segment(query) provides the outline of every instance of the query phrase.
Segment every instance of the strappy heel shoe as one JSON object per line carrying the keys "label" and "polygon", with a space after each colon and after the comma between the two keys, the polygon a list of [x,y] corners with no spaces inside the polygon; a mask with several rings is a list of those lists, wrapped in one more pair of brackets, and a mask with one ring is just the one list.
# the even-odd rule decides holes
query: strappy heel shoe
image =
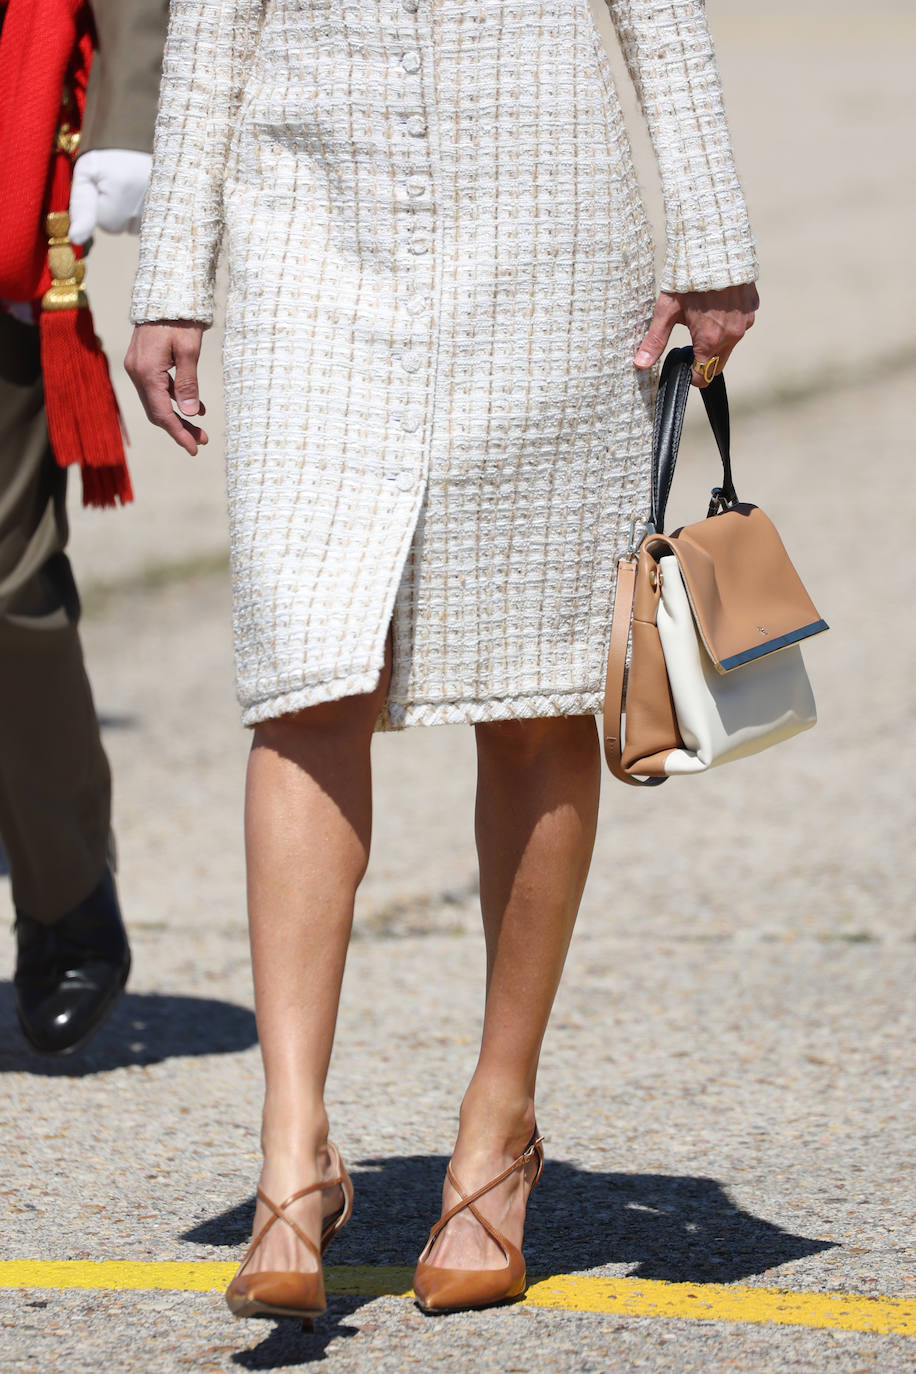
{"label": "strappy heel shoe", "polygon": [[[272,1214],[253,1239],[239,1268],[226,1291],[226,1303],[236,1317],[289,1317],[301,1319],[305,1328],[310,1329],[313,1319],[325,1311],[326,1305],[321,1258],[334,1236],[351,1216],[353,1201],[353,1187],[335,1146],[328,1145],[337,1163],[337,1175],[326,1181],[317,1182],[293,1194],[278,1206],[258,1187],[257,1196]],[[285,1223],[317,1261],[316,1271],[261,1271],[246,1277],[246,1267],[270,1230],[279,1221]],[[288,1214],[287,1209],[305,1196],[337,1186],[342,1189],[344,1200],[341,1208],[325,1221],[320,1240],[320,1250]]]}
{"label": "strappy heel shoe", "polygon": [[[526,1286],[526,1267],[522,1252],[495,1228],[475,1205],[480,1198],[535,1159],[538,1167],[528,1193],[536,1186],[545,1165],[541,1139],[536,1130],[527,1148],[516,1160],[492,1180],[470,1194],[465,1194],[449,1164],[446,1177],[462,1199],[446,1212],[433,1227],[415,1270],[412,1289],[420,1306],[425,1312],[435,1313],[485,1307],[514,1300],[524,1293]],[[506,1266],[493,1270],[453,1269],[431,1265],[428,1261],[438,1237],[453,1218],[465,1209],[469,1210],[506,1257]]]}

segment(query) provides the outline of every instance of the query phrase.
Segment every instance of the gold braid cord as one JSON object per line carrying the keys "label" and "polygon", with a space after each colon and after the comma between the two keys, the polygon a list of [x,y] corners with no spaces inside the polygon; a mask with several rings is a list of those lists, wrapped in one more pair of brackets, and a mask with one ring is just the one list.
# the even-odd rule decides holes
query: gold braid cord
{"label": "gold braid cord", "polygon": [[[86,265],[77,258],[69,239],[70,217],[67,211],[50,212],[45,219],[45,231],[48,237],[48,261],[52,280],[51,285],[42,298],[42,309],[51,311],[84,308],[89,304],[83,286]],[[55,140],[56,151],[65,154],[72,164],[76,160],[80,139],[80,130],[74,129],[71,120],[75,102],[71,91],[65,91],[62,97],[62,113]]]}
{"label": "gold braid cord", "polygon": [[83,286],[85,274],[85,264],[77,258],[69,239],[70,216],[67,211],[49,213],[46,217],[45,226],[49,244],[48,259],[52,280],[51,285],[42,298],[42,309],[51,311],[84,308],[89,303]]}

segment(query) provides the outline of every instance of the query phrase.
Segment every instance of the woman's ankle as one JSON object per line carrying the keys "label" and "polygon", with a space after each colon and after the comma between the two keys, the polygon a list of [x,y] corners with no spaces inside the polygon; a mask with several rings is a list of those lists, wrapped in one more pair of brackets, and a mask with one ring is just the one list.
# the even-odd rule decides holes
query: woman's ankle
{"label": "woman's ankle", "polygon": [[530,1140],[536,1125],[534,1098],[526,1093],[508,1092],[487,1084],[471,1083],[460,1108],[458,1141],[463,1151],[506,1154],[515,1157],[524,1151]]}
{"label": "woman's ankle", "polygon": [[274,1110],[269,1103],[265,1103],[261,1132],[261,1146],[265,1161],[287,1158],[307,1163],[317,1160],[320,1167],[327,1164],[329,1123],[327,1114],[322,1106],[293,1114],[287,1109]]}

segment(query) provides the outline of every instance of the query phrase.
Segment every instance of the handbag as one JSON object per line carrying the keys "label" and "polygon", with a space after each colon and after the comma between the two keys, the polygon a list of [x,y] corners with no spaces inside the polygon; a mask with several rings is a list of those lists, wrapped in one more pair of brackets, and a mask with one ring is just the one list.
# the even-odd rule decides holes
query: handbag
{"label": "handbag", "polygon": [[707,518],[665,535],[664,522],[691,382],[693,350],[688,347],[669,351],[661,373],[655,417],[649,518],[637,548],[634,525],[626,556],[620,560],[610,642],[604,712],[604,740],[607,763],[615,777],[632,785],[658,785],[671,776],[697,773],[758,752],[812,727],[816,721],[815,703],[799,643],[829,628],[814,606],[772,522],[757,506],[739,501],[732,477],[728,402],[723,376],[717,376],[701,393],[722,463],[723,483],[713,489]]}

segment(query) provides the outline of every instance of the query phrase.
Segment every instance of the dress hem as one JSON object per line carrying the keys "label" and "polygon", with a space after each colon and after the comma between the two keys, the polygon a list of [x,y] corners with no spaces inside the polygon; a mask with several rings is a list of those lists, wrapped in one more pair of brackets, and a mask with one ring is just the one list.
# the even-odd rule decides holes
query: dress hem
{"label": "dress hem", "polygon": [[380,669],[375,669],[351,674],[341,678],[327,680],[247,703],[242,703],[242,724],[247,727],[326,703],[372,692],[378,684]]}
{"label": "dress hem", "polygon": [[384,731],[394,731],[418,725],[431,726],[439,725],[491,723],[503,721],[595,714],[603,708],[603,694],[598,691],[559,691],[543,693],[528,693],[512,696],[446,702],[403,704],[389,702],[381,717],[377,729]]}
{"label": "dress hem", "polygon": [[[597,714],[603,707],[603,693],[579,690],[520,694],[510,696],[442,702],[387,703],[380,714],[376,729],[382,732],[393,732],[416,726],[488,723],[502,721]],[[368,671],[294,690],[244,706],[242,713],[242,725],[249,727],[265,721],[332,701],[373,691],[378,683],[379,671]]]}

